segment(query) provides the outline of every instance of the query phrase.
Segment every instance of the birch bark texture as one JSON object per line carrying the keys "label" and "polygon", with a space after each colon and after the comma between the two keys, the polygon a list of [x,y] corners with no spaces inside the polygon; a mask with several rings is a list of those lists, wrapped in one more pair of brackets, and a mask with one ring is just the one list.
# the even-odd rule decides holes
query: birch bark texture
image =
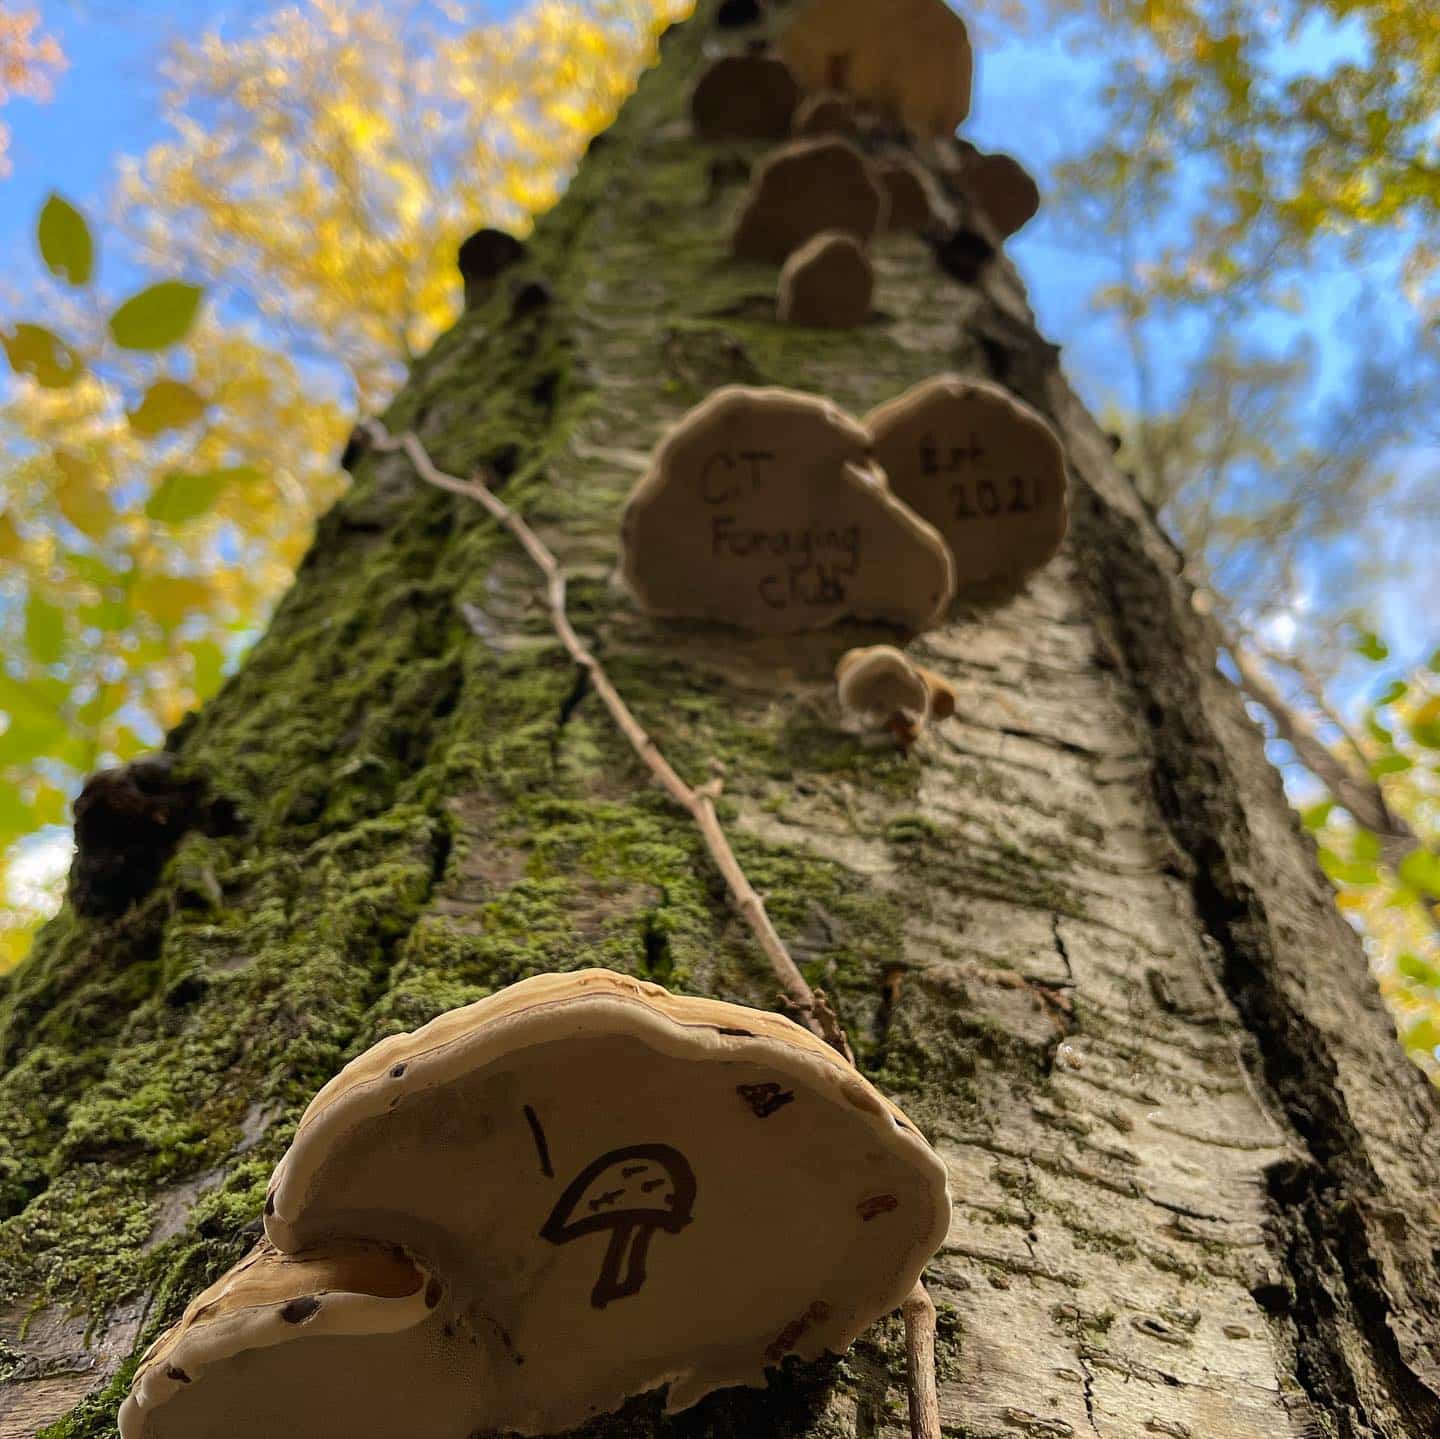
{"label": "birch bark texture", "polygon": [[[566,569],[571,619],[648,732],[692,787],[723,776],[720,818],[787,947],[836,1003],[864,1071],[920,1123],[949,1166],[955,1222],[926,1279],[939,1311],[938,1398],[947,1435],[1263,1439],[1307,1435],[1432,1439],[1440,1430],[1440,1155],[1437,1095],[1407,1062],[1239,696],[1222,674],[1173,552],[1037,332],[1016,271],[999,257],[962,283],[914,233],[877,238],[875,314],[857,330],[805,331],[774,319],[776,268],[730,257],[744,174],[768,142],[707,144],[691,135],[687,97],[705,64],[759,32],[718,28],[710,0],[663,41],[662,56],[517,263],[421,361],[384,423],[415,431],[445,471],[487,470]],[[776,984],[685,815],[656,788],[552,632],[530,561],[478,506],[425,485],[400,453],[353,458],[356,485],[329,516],[268,632],[218,698],[169,738],[177,773],[208,788],[213,816],[184,834],[157,883],[107,915],[64,911],[0,994],[0,1437],[109,1435],[139,1347],[254,1241],[266,1181],[309,1097],[348,1059],[380,1039],[538,972],[600,963],[688,991],[774,1008]],[[896,638],[876,625],[770,639],[639,616],[615,581],[620,506],[665,430],[721,384],[785,385],[825,395],[858,415],[946,369],[1000,384],[1048,417],[1063,439],[1074,487],[1072,531],[1059,557],[1012,596],[961,606],[910,653],[956,686],[959,707],[907,756],[841,730],[832,673],[842,651]],[[588,1428],[587,1435],[898,1439],[907,1432],[903,1322],[897,1314],[834,1363],[784,1367],[768,1390],[725,1392],[670,1420],[652,1397]]]}

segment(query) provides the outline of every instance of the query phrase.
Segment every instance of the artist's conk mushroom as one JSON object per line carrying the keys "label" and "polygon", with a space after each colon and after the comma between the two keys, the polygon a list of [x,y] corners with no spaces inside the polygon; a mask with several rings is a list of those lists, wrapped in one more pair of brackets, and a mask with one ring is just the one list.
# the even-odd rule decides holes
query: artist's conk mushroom
{"label": "artist's conk mushroom", "polygon": [[1060,442],[1043,417],[998,386],[942,374],[919,385],[871,413],[866,422],[874,441],[874,454],[887,473],[895,493],[938,528],[952,549],[960,588],[1019,580],[1048,561],[1058,549],[1068,524],[1067,470]]}
{"label": "artist's conk mushroom", "polygon": [[780,1016],[683,996],[603,970],[537,977],[380,1044],[345,1068],[312,1102],[273,1181],[265,1220],[268,1237],[283,1251],[315,1252],[356,1237],[394,1247],[443,1281],[404,1311],[430,1348],[400,1338],[313,1341],[312,1373],[336,1373],[335,1394],[371,1395],[376,1367],[400,1356],[389,1377],[407,1395],[440,1386],[450,1407],[442,1424],[424,1401],[416,1423],[383,1404],[347,1425],[227,1428],[257,1439],[308,1432],[343,1433],[350,1439],[459,1439],[477,1429],[539,1434],[568,1429],[663,1385],[670,1411],[683,1409],[718,1387],[764,1384],[766,1370],[792,1354],[807,1358],[843,1349],[873,1320],[900,1304],[946,1233],[949,1209],[944,1167],[910,1122],[825,1043]]}
{"label": "artist's conk mushroom", "polygon": [[868,456],[869,434],[827,400],[781,389],[725,387],[688,414],[657,447],[651,465],[627,501],[622,524],[623,576],[642,608],[659,617],[719,620],[761,633],[780,634],[823,628],[846,616],[886,620],[921,630],[938,620],[954,591],[947,546],[933,528],[897,500]]}
{"label": "artist's conk mushroom", "polygon": [[808,242],[787,259],[780,276],[777,307],[778,317],[790,323],[813,327],[848,328],[862,324],[870,312],[874,288],[874,270],[865,248],[851,235],[827,230]]}
{"label": "artist's conk mushroom", "polygon": [[918,135],[951,134],[969,115],[974,58],[964,21],[942,0],[812,0],[796,14],[783,39],[783,52],[805,90],[842,89],[868,105],[892,114]]}
{"label": "artist's conk mushroom", "polygon": [[298,1435],[455,1435],[454,1415],[465,1408],[465,1386],[485,1379],[469,1344],[445,1333],[438,1315],[444,1288],[421,1265],[392,1247],[335,1243],[321,1253],[290,1257],[263,1243],[188,1306],[182,1319],[145,1354],[118,1419],[121,1439],[269,1439]]}
{"label": "artist's conk mushroom", "polygon": [[771,153],[755,173],[733,238],[734,251],[739,258],[780,264],[797,248],[822,231],[836,229],[867,243],[885,224],[888,197],[863,155],[850,142],[833,136],[795,141]]}
{"label": "artist's conk mushroom", "polygon": [[692,118],[697,135],[706,140],[739,139],[778,139],[787,136],[800,95],[800,88],[785,61],[767,53],[722,56],[707,69],[698,82],[692,96]]}

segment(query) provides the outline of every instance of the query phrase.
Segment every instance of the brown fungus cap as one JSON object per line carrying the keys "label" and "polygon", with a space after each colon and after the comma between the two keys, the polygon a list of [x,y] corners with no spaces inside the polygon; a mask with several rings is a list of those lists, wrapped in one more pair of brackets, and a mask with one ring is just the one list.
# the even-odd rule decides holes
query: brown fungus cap
{"label": "brown fungus cap", "polygon": [[464,1406],[467,1384],[483,1379],[464,1345],[443,1334],[444,1287],[409,1255],[391,1247],[340,1242],[313,1253],[290,1256],[263,1242],[188,1306],[182,1318],[146,1352],[119,1415],[120,1439],[290,1439],[294,1435],[343,1433],[352,1437],[455,1433],[452,1415]]}
{"label": "brown fungus cap", "polygon": [[734,252],[740,258],[780,264],[790,253],[823,230],[839,230],[867,243],[885,225],[887,196],[863,155],[849,142],[834,136],[794,141],[770,154],[754,174],[734,236]]}
{"label": "brown fungus cap", "polygon": [[628,498],[622,522],[623,575],[641,608],[658,617],[716,620],[768,635],[823,628],[845,617],[886,620],[920,630],[939,620],[953,593],[952,565],[945,543],[931,526],[898,501],[869,457],[869,434],[831,402],[798,392],[732,386],[717,391],[680,421],[657,447],[649,470]]}
{"label": "brown fungus cap", "polygon": [[822,91],[806,97],[796,111],[793,122],[793,131],[796,136],[811,137],[830,134],[852,137],[858,130],[857,109],[854,98],[842,91]]}
{"label": "brown fungus cap", "polygon": [[1065,458],[1058,438],[1043,417],[998,386],[942,374],[915,387],[871,413],[866,422],[873,438],[875,456],[884,468],[897,495],[940,530],[953,551],[959,588],[1017,581],[1047,562],[1061,545],[1068,523],[1068,491]]}
{"label": "brown fungus cap", "polygon": [[958,181],[958,186],[986,217],[1003,239],[1015,234],[1037,214],[1040,206],[1040,191],[1034,180],[1018,161],[1006,154],[984,154],[978,153],[965,164]]}
{"label": "brown fungus cap", "polygon": [[928,180],[918,165],[898,156],[887,156],[876,165],[876,173],[887,194],[888,202],[888,228],[892,231],[922,231],[928,227],[937,210]]}
{"label": "brown fungus cap", "polygon": [[[715,1001],[683,997],[605,970],[537,977],[380,1044],[353,1062],[314,1099],[273,1182],[265,1223],[272,1241],[296,1250],[358,1232],[422,1255],[446,1281],[448,1324],[470,1340],[465,1410],[445,1432],[411,1428],[403,1439],[450,1439],[472,1427],[535,1434],[566,1430],[663,1385],[673,1413],[720,1387],[758,1384],[790,1353],[806,1358],[844,1349],[868,1324],[900,1304],[946,1233],[949,1208],[944,1167],[910,1122],[828,1046],[785,1018]],[[364,1427],[346,1435],[393,1439]]]}
{"label": "brown fungus cap", "polygon": [[806,327],[845,328],[861,325],[870,313],[875,281],[874,268],[864,247],[854,236],[829,230],[816,236],[787,258],[780,275],[777,310],[781,320]]}
{"label": "brown fungus cap", "polygon": [[696,134],[704,140],[747,139],[780,139],[789,135],[801,88],[787,64],[777,56],[762,53],[724,56],[714,62],[701,76],[692,95],[691,113]]}
{"label": "brown fungus cap", "polygon": [[930,693],[922,675],[901,650],[886,644],[850,650],[842,656],[836,667],[838,697],[843,712],[865,721],[885,721],[901,715],[913,723],[923,724],[928,714]]}
{"label": "brown fungus cap", "polygon": [[964,22],[943,0],[811,0],[792,21],[781,48],[805,90],[844,89],[866,104],[893,114],[918,135],[951,134],[969,115],[974,56]]}

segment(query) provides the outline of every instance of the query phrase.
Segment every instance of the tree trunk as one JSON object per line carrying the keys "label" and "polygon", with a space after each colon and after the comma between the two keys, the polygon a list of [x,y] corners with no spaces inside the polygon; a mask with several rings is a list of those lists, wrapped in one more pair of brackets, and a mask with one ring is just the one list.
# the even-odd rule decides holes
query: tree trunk
{"label": "tree trunk", "polygon": [[[948,1434],[972,1436],[1377,1436],[1428,1439],[1440,1432],[1437,1095],[1408,1063],[1237,694],[1219,674],[1169,547],[1034,330],[1016,275],[1002,259],[960,284],[913,235],[881,241],[876,319],[829,335],[773,321],[774,270],[727,258],[739,190],[723,149],[690,138],[686,97],[709,46],[744,42],[713,25],[711,4],[665,39],[662,59],[531,241],[518,306],[505,277],[420,363],[387,423],[417,429],[441,467],[460,475],[487,464],[567,566],[573,617],[646,727],[692,784],[724,772],[723,816],[742,862],[806,973],[835,996],[866,1072],[926,1129],[951,1169],[955,1223],[927,1278],[940,1311],[940,1400]],[[769,1007],[776,986],[685,816],[657,791],[553,639],[528,562],[479,507],[421,485],[403,456],[365,459],[246,666],[169,746],[211,795],[154,885],[117,916],[60,915],[2,993],[0,1101],[0,1436],[109,1434],[139,1347],[255,1240],[266,1178],[315,1089],[374,1041],[537,972],[602,964],[686,990]],[[1076,489],[1073,531],[1062,556],[1009,601],[963,607],[914,651],[960,691],[959,711],[907,756],[840,731],[831,675],[842,650],[888,636],[855,625],[782,641],[642,618],[614,583],[619,505],[664,429],[720,383],[781,384],[827,394],[856,413],[945,368],[997,380],[1049,415],[1065,439]],[[652,1396],[593,1434],[893,1436],[905,1433],[903,1330],[895,1317],[834,1363],[786,1366],[766,1391],[726,1392],[669,1421]]]}

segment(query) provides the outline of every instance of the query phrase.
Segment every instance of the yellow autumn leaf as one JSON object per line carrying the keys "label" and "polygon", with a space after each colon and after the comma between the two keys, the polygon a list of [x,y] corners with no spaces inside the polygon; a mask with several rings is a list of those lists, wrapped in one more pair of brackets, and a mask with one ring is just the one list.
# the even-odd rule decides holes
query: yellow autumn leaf
{"label": "yellow autumn leaf", "polygon": [[150,386],[139,405],[128,414],[131,430],[138,435],[149,437],[174,429],[184,428],[194,423],[204,414],[206,402],[189,384],[171,379],[160,379]]}
{"label": "yellow autumn leaf", "polygon": [[114,511],[102,489],[95,471],[85,460],[65,450],[57,450],[52,457],[56,473],[55,496],[60,512],[76,529],[91,539],[99,539],[109,531],[115,519]]}

